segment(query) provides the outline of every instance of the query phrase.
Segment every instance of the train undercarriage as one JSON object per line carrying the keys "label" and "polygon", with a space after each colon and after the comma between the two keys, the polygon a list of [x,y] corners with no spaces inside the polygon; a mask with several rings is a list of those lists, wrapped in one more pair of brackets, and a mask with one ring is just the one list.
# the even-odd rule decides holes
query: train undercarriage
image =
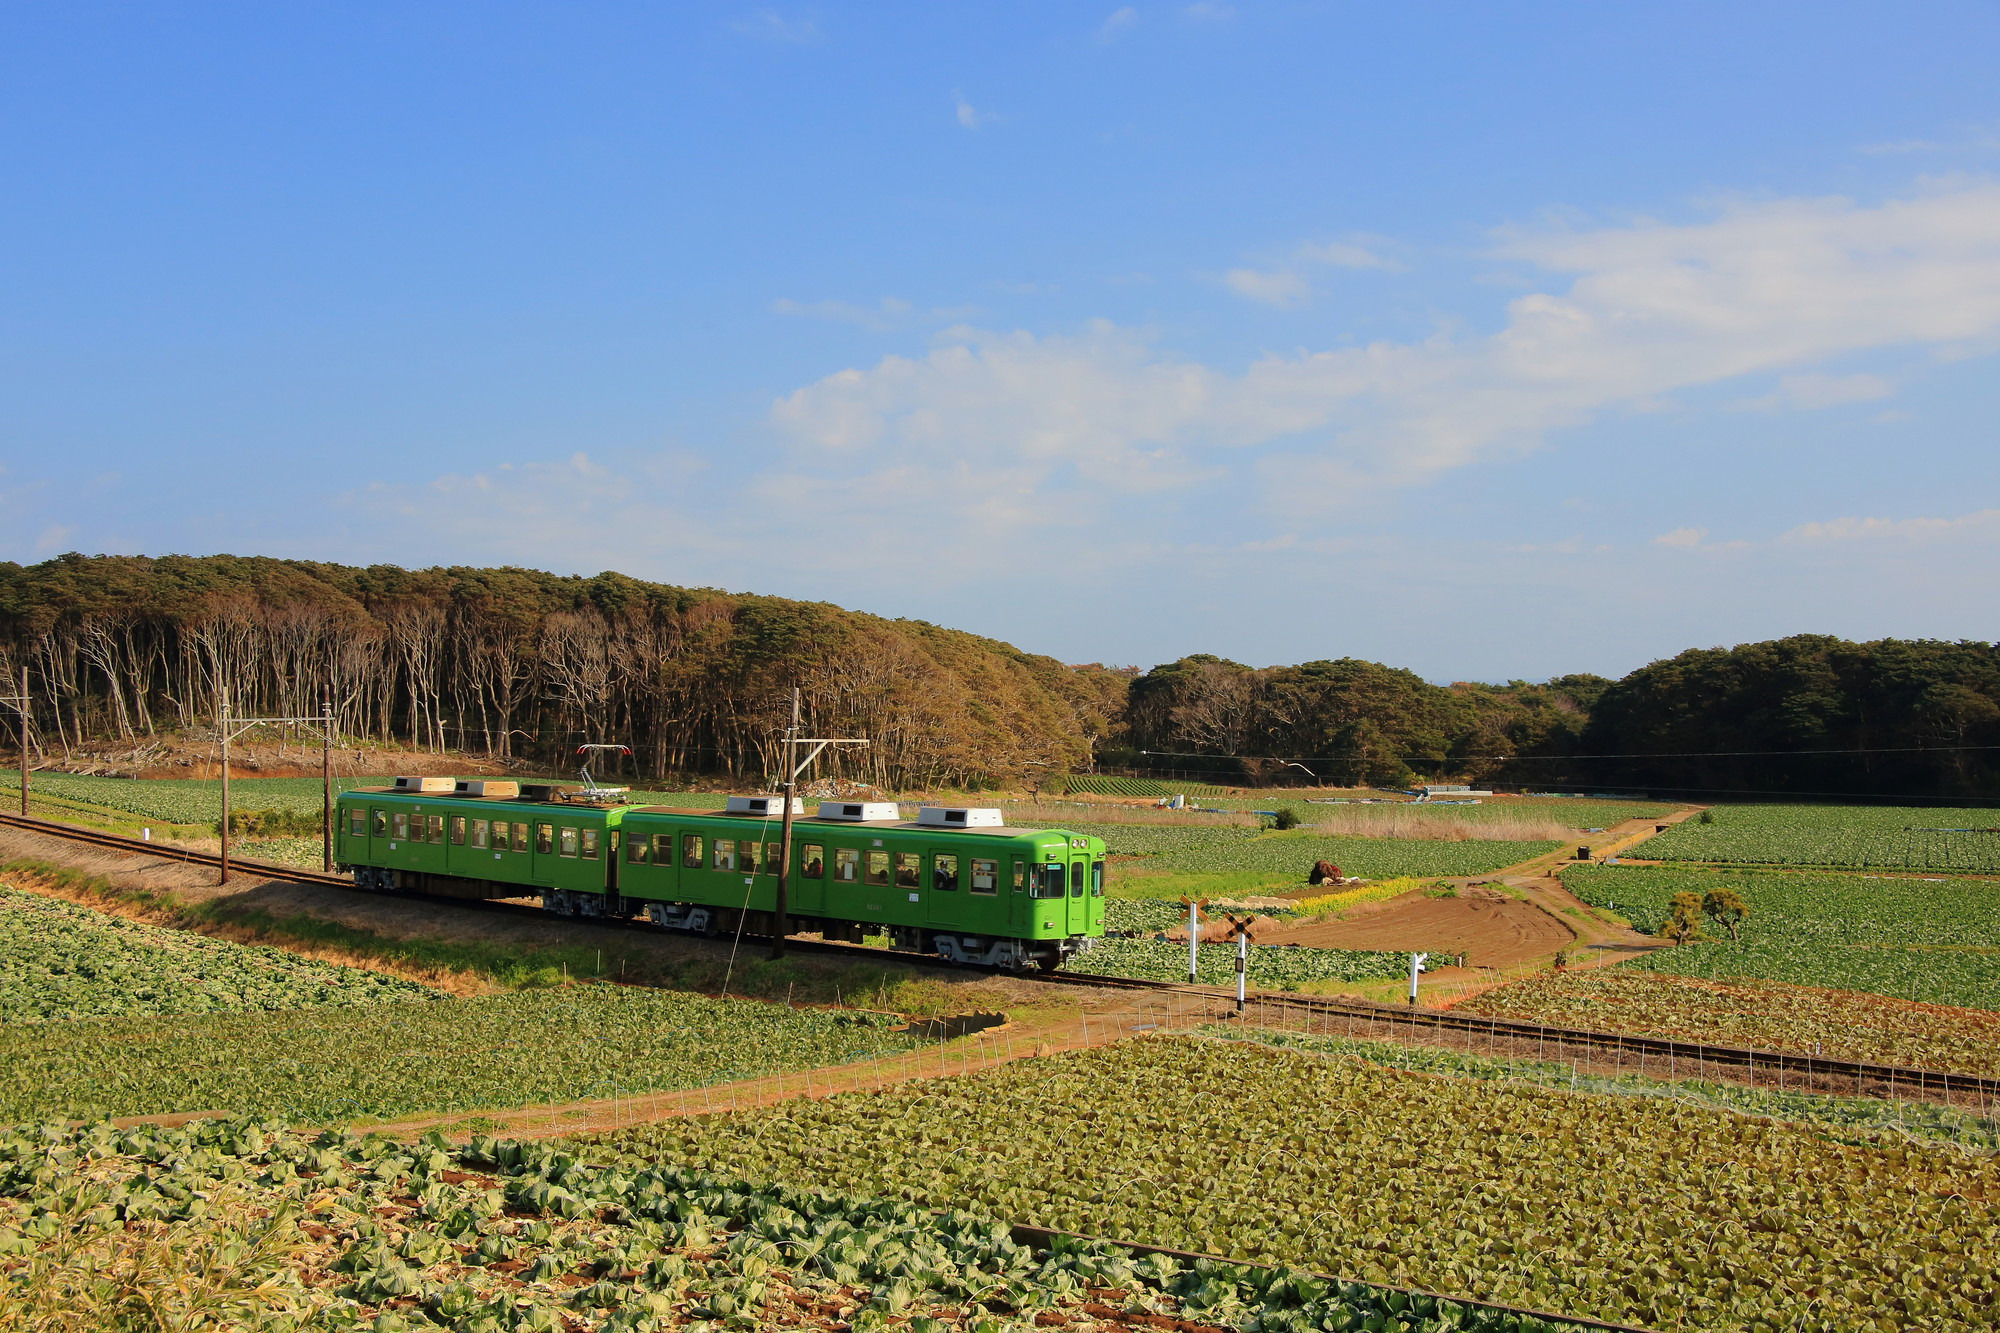
{"label": "train undercarriage", "polygon": [[[403,892],[481,900],[539,897],[543,909],[557,916],[574,919],[629,919],[643,917],[660,928],[712,938],[740,933],[767,939],[777,932],[774,912],[634,899],[617,894],[550,889],[382,867],[354,866],[351,870],[357,887],[374,892]],[[1045,971],[1057,971],[1072,954],[1086,950],[1091,942],[1086,936],[1055,940],[1029,940],[926,927],[890,926],[795,914],[787,916],[788,934],[817,934],[825,940],[859,944],[868,936],[887,935],[892,949],[966,964],[1020,972],[1036,966]]]}

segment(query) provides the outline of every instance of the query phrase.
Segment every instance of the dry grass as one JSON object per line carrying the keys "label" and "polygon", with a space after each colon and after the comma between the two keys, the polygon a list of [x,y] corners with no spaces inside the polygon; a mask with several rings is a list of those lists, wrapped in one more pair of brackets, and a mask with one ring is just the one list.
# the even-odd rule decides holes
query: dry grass
{"label": "dry grass", "polygon": [[287,1315],[303,1314],[327,1302],[301,1282],[298,1267],[311,1245],[290,1214],[264,1215],[238,1196],[245,1192],[234,1188],[210,1200],[210,1215],[201,1221],[171,1224],[139,1222],[109,1228],[91,1224],[73,1207],[57,1240],[25,1256],[0,1261],[0,1331],[29,1333],[202,1333],[263,1327],[275,1320],[294,1328]]}
{"label": "dry grass", "polygon": [[1010,825],[1027,828],[1043,825],[1057,827],[1066,821],[1091,824],[1119,824],[1186,827],[1257,827],[1263,822],[1258,816],[1244,812],[1218,812],[1175,810],[1146,806],[1088,803],[1073,804],[1050,802],[1039,805],[1021,803],[1008,807],[1006,817]]}
{"label": "dry grass", "polygon": [[1577,835],[1575,829],[1550,818],[1470,818],[1382,806],[1363,806],[1335,813],[1310,825],[1315,832],[1328,836],[1354,836],[1412,840],[1569,841]]}

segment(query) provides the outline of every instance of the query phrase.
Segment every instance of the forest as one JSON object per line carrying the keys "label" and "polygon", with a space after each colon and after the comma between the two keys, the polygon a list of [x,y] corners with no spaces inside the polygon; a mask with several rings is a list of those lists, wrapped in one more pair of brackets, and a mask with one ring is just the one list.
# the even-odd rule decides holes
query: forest
{"label": "forest", "polygon": [[44,756],[86,741],[211,732],[225,695],[235,715],[310,715],[329,702],[353,738],[553,766],[586,741],[631,745],[638,774],[760,781],[772,773],[793,687],[801,689],[809,734],[869,737],[871,744],[819,770],[894,788],[1029,786],[1057,773],[1099,770],[1243,783],[1403,785],[1439,780],[1709,797],[1779,794],[1959,799],[2000,795],[2000,649],[1991,643],[1885,640],[1862,644],[1816,635],[1682,653],[1615,680],[1580,673],[1539,682],[1433,684],[1405,669],[1349,658],[1256,668],[1205,653],[1147,669],[1068,664],[957,630],[793,600],[654,584],[607,572],[586,579],[521,569],[357,567],[254,557],[68,556],[28,566],[0,562],[0,670],[11,684],[27,666],[36,743]]}

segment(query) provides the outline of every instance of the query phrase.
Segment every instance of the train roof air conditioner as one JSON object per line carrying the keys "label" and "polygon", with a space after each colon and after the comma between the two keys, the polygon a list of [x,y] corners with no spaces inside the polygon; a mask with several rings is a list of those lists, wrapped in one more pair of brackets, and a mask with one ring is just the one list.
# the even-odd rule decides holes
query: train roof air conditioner
{"label": "train roof air conditioner", "polygon": [[949,828],[1004,827],[1003,812],[997,808],[942,807],[924,806],[919,809],[917,823],[924,826]]}
{"label": "train roof air conditioner", "polygon": [[[725,813],[764,816],[783,816],[785,803],[783,796],[729,796],[726,803]],[[791,801],[791,813],[799,815],[804,813],[804,801],[795,797]]]}
{"label": "train roof air conditioner", "polygon": [[456,788],[456,780],[449,777],[396,776],[394,780],[393,790],[398,792],[421,793],[453,793]]}
{"label": "train roof air conditioner", "polygon": [[860,802],[826,801],[818,805],[818,816],[823,819],[847,822],[892,822],[900,819],[899,806],[893,802]]}
{"label": "train roof air conditioner", "polygon": [[516,798],[520,793],[520,783],[512,780],[481,780],[459,780],[455,787],[455,794],[462,796],[496,798]]}

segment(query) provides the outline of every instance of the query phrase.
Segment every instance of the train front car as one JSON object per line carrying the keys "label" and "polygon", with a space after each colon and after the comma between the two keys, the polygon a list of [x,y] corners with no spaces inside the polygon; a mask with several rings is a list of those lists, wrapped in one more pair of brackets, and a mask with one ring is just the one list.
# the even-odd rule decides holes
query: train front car
{"label": "train front car", "polygon": [[336,859],[361,888],[482,899],[540,896],[544,907],[561,916],[615,916],[627,914],[616,889],[618,825],[628,807],[593,799],[587,789],[494,780],[403,777],[387,787],[355,789],[341,794],[336,812]]}
{"label": "train front car", "polygon": [[[958,961],[1014,969],[1036,965],[1052,970],[1103,934],[1104,843],[1062,831],[1006,828],[999,810],[926,806],[915,821],[903,821],[894,803],[827,802],[810,817],[796,804],[785,927],[850,942],[885,935],[894,947]],[[662,926],[701,933],[775,934],[783,797],[733,797],[724,812],[648,807],[629,810],[622,821],[623,858],[619,878],[622,897]]]}

